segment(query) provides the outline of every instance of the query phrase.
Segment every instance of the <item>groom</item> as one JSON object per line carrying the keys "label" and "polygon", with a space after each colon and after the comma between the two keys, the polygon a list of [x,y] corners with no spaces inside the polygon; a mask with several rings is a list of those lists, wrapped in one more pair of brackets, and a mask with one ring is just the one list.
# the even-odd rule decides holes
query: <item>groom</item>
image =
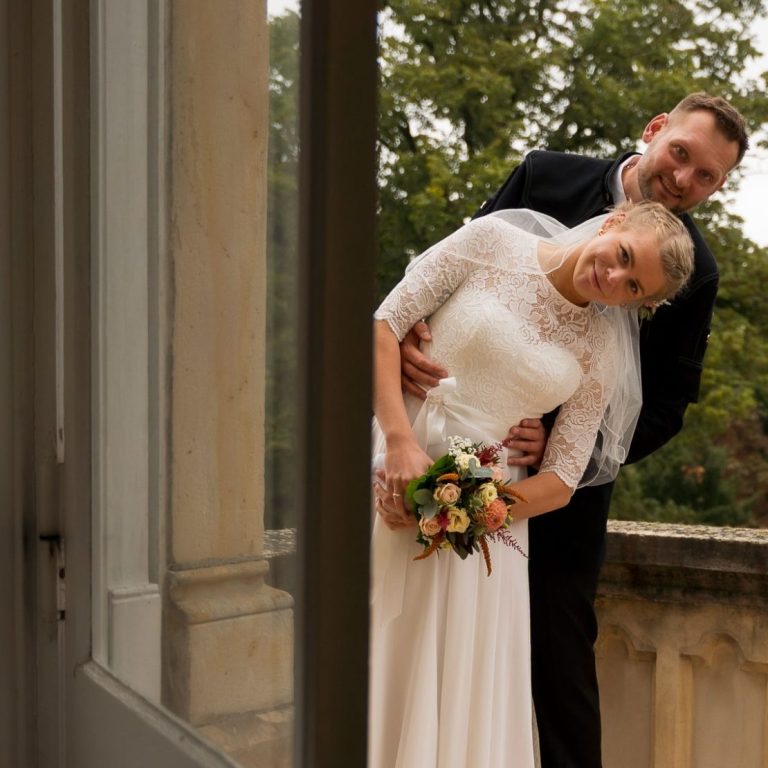
{"label": "groom", "polygon": [[[702,366],[718,283],[718,272],[714,257],[687,212],[722,188],[730,171],[741,161],[749,143],[743,118],[726,100],[696,92],[683,99],[671,112],[658,115],[647,124],[641,138],[648,148],[644,154],[629,153],[614,161],[546,151],[531,152],[475,216],[506,208],[529,208],[550,215],[571,228],[624,200],[654,199],[680,215],[695,244],[695,269],[688,288],[669,305],[660,307],[651,321],[642,324],[640,347],[644,403],[627,462],[634,462],[657,450],[680,431],[687,405],[698,400]],[[604,558],[606,525],[613,484],[578,489],[566,508],[529,520],[529,535],[533,693],[541,747],[542,768],[601,768],[600,712],[593,646],[598,633],[594,605],[600,567]],[[428,387],[447,374],[418,351],[418,338],[428,338],[428,329],[421,323],[401,345],[405,386],[413,392],[413,381]],[[540,460],[546,438],[540,421],[528,420],[511,432],[512,446],[526,453],[517,463],[534,465]]]}

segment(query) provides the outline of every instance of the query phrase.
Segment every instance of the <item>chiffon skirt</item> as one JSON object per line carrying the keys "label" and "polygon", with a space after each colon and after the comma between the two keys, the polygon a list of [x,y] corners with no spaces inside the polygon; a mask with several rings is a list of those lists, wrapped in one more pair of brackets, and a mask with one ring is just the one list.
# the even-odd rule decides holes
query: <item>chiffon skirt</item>
{"label": "chiffon skirt", "polygon": [[[534,764],[530,671],[529,611],[527,560],[518,552],[500,543],[490,544],[493,572],[488,577],[483,557],[478,553],[463,560],[447,549],[419,562],[411,559],[422,550],[415,540],[415,529],[391,531],[377,519],[374,534],[374,556],[382,573],[387,569],[380,559],[394,558],[405,569],[401,610],[393,616],[384,591],[374,589],[370,669],[369,768],[532,768]],[[511,529],[523,550],[527,552],[527,520],[514,523]]]}
{"label": "chiffon skirt", "polygon": [[[413,561],[424,550],[416,541],[416,528],[392,531],[375,515],[372,549],[372,593],[369,698],[369,768],[534,768],[534,757],[530,668],[530,626],[527,558],[501,542],[489,542],[493,571],[488,577],[484,558],[477,552],[462,561],[453,551],[441,550],[424,560]],[[427,403],[407,402],[418,441],[434,459],[446,452],[446,436],[454,434],[490,443],[505,437],[506,426],[437,395],[446,388],[431,390]],[[511,524],[510,531],[524,552],[528,551],[527,519]],[[374,456],[383,449],[383,439],[374,427]],[[509,468],[510,479],[518,479],[522,470]]]}

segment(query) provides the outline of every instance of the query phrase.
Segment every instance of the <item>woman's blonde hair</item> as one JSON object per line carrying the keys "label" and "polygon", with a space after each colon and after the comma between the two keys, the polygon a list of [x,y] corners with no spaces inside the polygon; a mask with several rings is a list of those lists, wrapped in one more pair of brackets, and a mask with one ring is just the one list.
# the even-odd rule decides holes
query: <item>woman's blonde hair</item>
{"label": "woman's blonde hair", "polygon": [[661,204],[653,201],[645,201],[634,203],[627,201],[613,208],[610,215],[621,214],[621,219],[615,223],[617,227],[623,229],[649,229],[653,231],[658,241],[662,268],[666,281],[665,289],[658,295],[647,297],[643,300],[644,304],[664,301],[670,299],[681,291],[691,276],[694,265],[694,247],[690,234],[680,219]]}

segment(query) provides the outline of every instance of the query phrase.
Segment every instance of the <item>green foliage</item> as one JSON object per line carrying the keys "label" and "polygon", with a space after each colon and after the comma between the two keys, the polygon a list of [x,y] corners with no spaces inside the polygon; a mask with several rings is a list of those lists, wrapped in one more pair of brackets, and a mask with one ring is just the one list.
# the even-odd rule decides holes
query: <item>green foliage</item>
{"label": "green foliage", "polygon": [[[458,227],[499,185],[528,149],[539,147],[608,156],[634,148],[648,118],[671,107],[688,92],[701,89],[727,96],[745,114],[753,132],[768,122],[768,82],[745,79],[741,71],[755,53],[749,30],[765,9],[765,0],[627,0],[621,3],[593,0],[390,0],[384,3],[381,28],[379,286],[382,296],[400,277],[408,258]],[[684,431],[656,455],[623,471],[614,496],[613,512],[621,518],[768,525],[768,325],[761,288],[768,284],[768,252],[743,237],[740,220],[714,201],[695,212],[721,267],[721,283],[699,403],[689,407]],[[291,496],[295,392],[298,109],[298,15],[290,12],[270,20],[270,106],[268,232],[267,526],[292,525]]]}
{"label": "green foliage", "polygon": [[[379,289],[381,296],[400,278],[407,260],[463,223],[499,185],[527,150],[538,147],[606,156],[633,149],[650,117],[669,109],[687,93],[700,89],[726,96],[743,112],[753,133],[768,122],[768,100],[765,74],[758,83],[743,76],[744,67],[755,54],[751,26],[765,11],[765,0],[627,0],[621,3],[596,0],[391,0],[384,4],[381,47]],[[721,266],[722,278],[699,404],[689,407],[685,429],[671,444],[637,466],[624,468],[612,509],[622,517],[731,524],[767,524],[768,328],[761,287],[768,284],[768,252],[743,237],[740,221],[715,200],[695,213]]]}
{"label": "green foliage", "polygon": [[550,126],[544,132],[548,148],[566,151],[578,150],[608,155],[632,149],[648,119],[659,112],[667,110],[689,92],[705,90],[727,97],[757,124],[765,119],[766,101],[763,95],[754,103],[751,97],[761,90],[749,82],[740,89],[735,86],[746,60],[756,55],[749,29],[762,10],[762,1],[679,2],[675,0],[629,0],[621,3],[598,1],[587,4],[588,12],[570,11],[572,45],[568,46],[561,63],[565,77],[557,95],[558,109]]}
{"label": "green foliage", "polygon": [[382,295],[398,280],[407,259],[456,228],[481,205],[528,149],[538,147],[611,156],[634,147],[646,122],[693,90],[709,90],[731,98],[755,129],[768,121],[768,99],[764,85],[739,76],[754,51],[750,27],[762,12],[765,0],[729,0],[686,2],[675,0],[629,0],[619,3],[590,0],[576,4],[571,0],[453,0],[389,0],[382,15],[380,114],[380,217],[379,282]]}
{"label": "green foliage", "polygon": [[729,458],[726,449],[708,443],[698,444],[677,439],[646,459],[641,465],[624,467],[617,482],[611,507],[611,516],[619,519],[642,520],[663,520],[668,522],[725,525],[745,525],[751,521],[751,499],[739,499],[736,477],[727,470]]}
{"label": "green foliage", "polygon": [[296,435],[295,410],[296,397],[297,289],[296,281],[298,241],[298,87],[299,17],[292,11],[270,20],[270,74],[269,85],[270,107],[268,177],[268,220],[267,264],[268,274],[267,311],[266,452],[266,495],[265,524],[269,529],[295,526],[293,501],[294,465]]}

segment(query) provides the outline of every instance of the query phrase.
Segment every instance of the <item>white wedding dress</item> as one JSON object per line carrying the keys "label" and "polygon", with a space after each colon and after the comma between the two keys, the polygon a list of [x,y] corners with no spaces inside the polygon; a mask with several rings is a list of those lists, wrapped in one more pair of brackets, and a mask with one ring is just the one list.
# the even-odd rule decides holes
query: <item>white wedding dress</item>
{"label": "white wedding dress", "polygon": [[[504,439],[510,426],[563,405],[550,437],[542,471],[554,471],[569,487],[576,487],[589,459],[603,410],[605,374],[614,363],[612,328],[592,305],[581,309],[562,298],[538,266],[537,238],[493,217],[482,217],[437,245],[415,264],[374,315],[388,323],[400,340],[420,318],[428,317],[433,339],[426,351],[453,375],[423,402],[407,395],[407,406],[417,438],[433,459],[447,452],[447,437],[457,435],[491,443]],[[417,562],[412,559],[422,551],[413,528],[391,532],[376,515],[374,527],[368,768],[534,768],[530,670],[527,558],[500,543],[490,544],[493,572],[487,577],[483,556],[476,554],[463,561],[449,550]],[[527,553],[527,521],[515,522],[510,530]],[[374,453],[383,451],[382,436],[374,424]],[[510,468],[509,476],[516,480],[518,470]]]}

